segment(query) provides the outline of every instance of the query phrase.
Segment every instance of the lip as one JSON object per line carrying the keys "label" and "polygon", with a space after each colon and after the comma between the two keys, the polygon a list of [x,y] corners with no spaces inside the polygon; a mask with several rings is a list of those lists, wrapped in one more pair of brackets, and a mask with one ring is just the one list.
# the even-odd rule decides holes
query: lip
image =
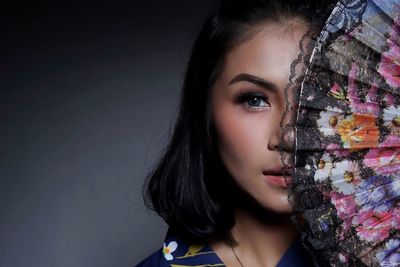
{"label": "lip", "polygon": [[285,177],[281,175],[266,175],[264,174],[265,179],[268,183],[278,187],[284,188],[288,188],[290,184],[291,177],[289,176],[285,176]]}
{"label": "lip", "polygon": [[275,186],[283,188],[288,188],[291,182],[291,176],[287,176],[289,169],[278,168],[280,169],[275,169],[267,171],[263,171],[263,175],[266,181],[267,182],[272,185]]}
{"label": "lip", "polygon": [[273,175],[276,174],[289,173],[295,169],[292,167],[287,167],[277,166],[272,168],[266,169],[264,169],[263,172],[265,174],[269,174]]}

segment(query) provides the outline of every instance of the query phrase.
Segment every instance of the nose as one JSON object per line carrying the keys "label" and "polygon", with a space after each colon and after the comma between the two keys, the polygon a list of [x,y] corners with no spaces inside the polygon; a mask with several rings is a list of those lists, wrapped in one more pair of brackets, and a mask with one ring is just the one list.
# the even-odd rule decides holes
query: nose
{"label": "nose", "polygon": [[288,105],[283,113],[280,117],[278,121],[274,123],[276,125],[271,125],[273,128],[270,137],[268,141],[268,149],[278,151],[293,152],[295,147],[295,114],[296,106],[292,106]]}
{"label": "nose", "polygon": [[[270,150],[279,151],[281,145],[280,144],[281,142],[282,132],[285,130],[281,128],[280,125],[270,125],[270,127],[273,127],[273,130],[269,138],[268,143],[268,149]],[[276,122],[275,124],[277,124]]]}
{"label": "nose", "polygon": [[274,132],[270,137],[268,143],[268,149],[270,150],[281,151],[285,151],[289,152],[294,150],[295,140],[295,128],[289,124],[282,124],[277,127],[276,126]]}
{"label": "nose", "polygon": [[288,112],[281,117],[281,119],[274,128],[270,136],[268,143],[268,149],[272,151],[278,152],[280,154],[279,158],[283,167],[292,167],[296,165],[295,162],[294,152],[295,146],[295,132],[293,112]]}

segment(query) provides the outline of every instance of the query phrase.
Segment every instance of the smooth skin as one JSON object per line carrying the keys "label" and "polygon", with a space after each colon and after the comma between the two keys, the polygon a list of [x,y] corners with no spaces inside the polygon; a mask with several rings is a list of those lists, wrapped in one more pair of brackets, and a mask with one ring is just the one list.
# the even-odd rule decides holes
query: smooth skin
{"label": "smooth skin", "polygon": [[[248,40],[231,49],[225,59],[223,68],[213,87],[211,101],[213,121],[216,128],[218,149],[223,162],[231,176],[241,189],[253,199],[261,207],[274,216],[267,220],[263,219],[242,207],[238,207],[235,214],[235,224],[231,232],[238,244],[234,248],[243,265],[247,267],[266,266],[276,266],[293,241],[297,233],[296,227],[289,219],[292,209],[288,201],[287,187],[272,182],[266,177],[270,174],[277,177],[276,171],[283,167],[278,149],[281,136],[280,122],[285,108],[284,89],[289,82],[290,66],[300,53],[299,42],[307,30],[307,26],[300,19],[294,19],[283,24],[267,22],[254,29],[258,32]],[[210,245],[225,264],[230,267],[241,267],[228,243],[221,240],[212,240]]]}

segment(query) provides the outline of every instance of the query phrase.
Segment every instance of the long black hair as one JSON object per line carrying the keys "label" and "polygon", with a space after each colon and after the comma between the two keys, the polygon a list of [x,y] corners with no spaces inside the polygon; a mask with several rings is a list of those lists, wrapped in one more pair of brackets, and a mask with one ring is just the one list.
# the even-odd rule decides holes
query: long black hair
{"label": "long black hair", "polygon": [[236,188],[228,174],[218,154],[216,149],[214,128],[210,112],[210,101],[211,89],[223,66],[224,58],[231,48],[250,38],[255,27],[269,21],[280,23],[284,23],[293,19],[301,19],[304,23],[315,26],[315,21],[323,21],[331,8],[326,1],[294,0],[233,0],[222,2],[220,8],[207,19],[194,44],[188,65],[182,91],[178,115],[171,140],[155,168],[149,175],[144,188],[144,195],[146,204],[155,210],[166,222],[169,226],[183,238],[194,240],[206,240],[210,238],[224,238],[229,237],[229,231],[234,224],[235,192]]}

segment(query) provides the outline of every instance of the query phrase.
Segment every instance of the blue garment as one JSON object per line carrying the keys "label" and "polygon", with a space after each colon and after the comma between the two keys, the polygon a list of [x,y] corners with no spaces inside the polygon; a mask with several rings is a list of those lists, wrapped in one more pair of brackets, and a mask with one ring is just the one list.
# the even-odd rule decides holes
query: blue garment
{"label": "blue garment", "polygon": [[[171,232],[168,232],[167,236],[164,242],[164,247],[160,249],[141,262],[135,267],[186,267],[193,266],[210,267],[225,266],[224,264],[214,251],[206,244],[186,244]],[[296,239],[285,253],[276,267],[312,267],[314,265],[309,254],[301,244],[300,240]]]}

